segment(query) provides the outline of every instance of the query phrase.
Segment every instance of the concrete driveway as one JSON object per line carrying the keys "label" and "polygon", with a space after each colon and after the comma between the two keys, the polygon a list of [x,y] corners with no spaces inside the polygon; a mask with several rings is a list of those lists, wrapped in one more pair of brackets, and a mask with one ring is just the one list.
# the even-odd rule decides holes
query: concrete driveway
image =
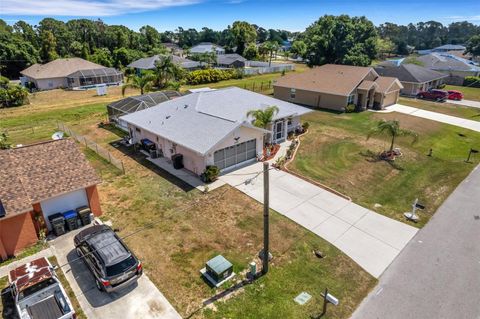
{"label": "concrete driveway", "polygon": [[[376,213],[286,172],[277,170],[270,170],[270,202],[271,208],[313,232],[334,245],[345,253],[377,279],[416,233],[418,229]],[[263,170],[261,162],[219,177],[225,182],[233,186],[258,201],[263,203],[263,178],[262,174],[246,185],[243,182]]]}
{"label": "concrete driveway", "polygon": [[181,317],[161,293],[149,279],[147,275],[143,274],[136,284],[130,286],[121,291],[109,294],[98,291],[95,285],[92,275],[82,261],[77,259],[77,255],[74,250],[73,237],[81,230],[77,230],[66,234],[54,240],[50,243],[60,265],[68,264],[62,268],[79,302],[81,307],[89,319],[147,318],[180,319]]}
{"label": "concrete driveway", "polygon": [[468,129],[475,131],[480,132],[480,122],[466,119],[425,110],[412,107],[400,104],[394,104],[381,111],[375,111],[382,113],[397,112],[427,119],[460,127]]}

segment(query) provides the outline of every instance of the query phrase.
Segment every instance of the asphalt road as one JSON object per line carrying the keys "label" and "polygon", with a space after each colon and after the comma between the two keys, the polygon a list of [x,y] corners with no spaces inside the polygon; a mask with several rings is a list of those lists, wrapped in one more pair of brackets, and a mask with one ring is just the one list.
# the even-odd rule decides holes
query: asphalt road
{"label": "asphalt road", "polygon": [[480,170],[479,165],[459,186],[449,197],[439,209],[430,221],[413,239],[384,273],[377,286],[362,303],[353,315],[351,319],[367,319],[382,318],[396,319],[419,318],[426,319],[433,318],[480,319]]}

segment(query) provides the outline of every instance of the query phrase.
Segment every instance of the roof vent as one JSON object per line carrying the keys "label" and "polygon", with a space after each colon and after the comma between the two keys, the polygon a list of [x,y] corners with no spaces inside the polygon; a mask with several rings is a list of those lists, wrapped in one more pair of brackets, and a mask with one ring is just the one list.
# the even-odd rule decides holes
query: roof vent
{"label": "roof vent", "polygon": [[186,104],[184,105],[184,109],[188,108],[189,106],[190,105]]}
{"label": "roof vent", "polygon": [[166,119],[168,119],[172,116],[168,115],[167,114]]}

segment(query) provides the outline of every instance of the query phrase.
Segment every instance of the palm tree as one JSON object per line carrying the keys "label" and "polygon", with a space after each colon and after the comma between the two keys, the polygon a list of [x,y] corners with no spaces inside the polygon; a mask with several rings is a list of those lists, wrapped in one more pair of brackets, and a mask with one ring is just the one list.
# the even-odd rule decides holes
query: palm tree
{"label": "palm tree", "polygon": [[268,51],[270,55],[269,60],[269,67],[271,67],[272,59],[274,52],[276,53],[277,52],[279,48],[279,44],[275,41],[268,41],[263,44],[264,48]]}
{"label": "palm tree", "polygon": [[152,73],[148,72],[149,73],[145,72],[146,73],[142,73],[139,75],[133,75],[128,77],[127,80],[126,84],[123,85],[122,90],[122,94],[124,97],[126,89],[129,88],[140,89],[142,95],[147,92],[150,91],[155,81],[155,77]]}
{"label": "palm tree", "polygon": [[172,56],[163,56],[160,60],[156,61],[155,66],[155,83],[157,87],[162,88],[166,86],[169,81],[174,80],[179,80],[182,76],[183,71],[179,65],[173,62]]}
{"label": "palm tree", "polygon": [[247,113],[247,117],[253,117],[253,119],[252,123],[254,126],[266,129],[271,122],[272,122],[275,115],[279,112],[279,108],[276,106],[270,106],[264,109],[262,109],[252,110],[248,112]]}
{"label": "palm tree", "polygon": [[386,135],[391,137],[391,143],[390,147],[389,152],[392,152],[394,147],[395,139],[402,136],[408,136],[412,137],[412,144],[418,140],[418,134],[412,131],[400,128],[400,122],[397,120],[392,120],[388,121],[382,120],[378,122],[376,127],[371,130],[367,136],[367,140],[374,135]]}

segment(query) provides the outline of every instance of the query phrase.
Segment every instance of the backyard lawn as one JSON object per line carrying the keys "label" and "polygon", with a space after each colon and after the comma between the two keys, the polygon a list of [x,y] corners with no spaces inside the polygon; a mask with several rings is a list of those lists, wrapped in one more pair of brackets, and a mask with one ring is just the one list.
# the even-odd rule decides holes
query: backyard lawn
{"label": "backyard lawn", "polygon": [[[304,117],[310,124],[310,132],[304,137],[296,158],[289,168],[337,190],[351,197],[353,201],[363,206],[398,220],[404,221],[403,212],[410,210],[412,202],[417,198],[426,205],[426,210],[419,213],[421,218],[417,226],[422,227],[434,213],[439,206],[453,190],[479,162],[478,156],[473,159],[474,163],[464,163],[471,148],[480,148],[480,133],[398,113],[377,113],[367,112],[341,115],[325,112],[316,112]],[[412,146],[410,139],[399,138],[396,146],[401,148],[403,156],[398,158],[393,165],[383,161],[377,161],[371,153],[377,154],[390,146],[387,138],[373,138],[367,141],[366,137],[370,129],[380,119],[398,119],[402,127],[419,133],[419,141]],[[427,156],[431,147],[434,156]]]}

